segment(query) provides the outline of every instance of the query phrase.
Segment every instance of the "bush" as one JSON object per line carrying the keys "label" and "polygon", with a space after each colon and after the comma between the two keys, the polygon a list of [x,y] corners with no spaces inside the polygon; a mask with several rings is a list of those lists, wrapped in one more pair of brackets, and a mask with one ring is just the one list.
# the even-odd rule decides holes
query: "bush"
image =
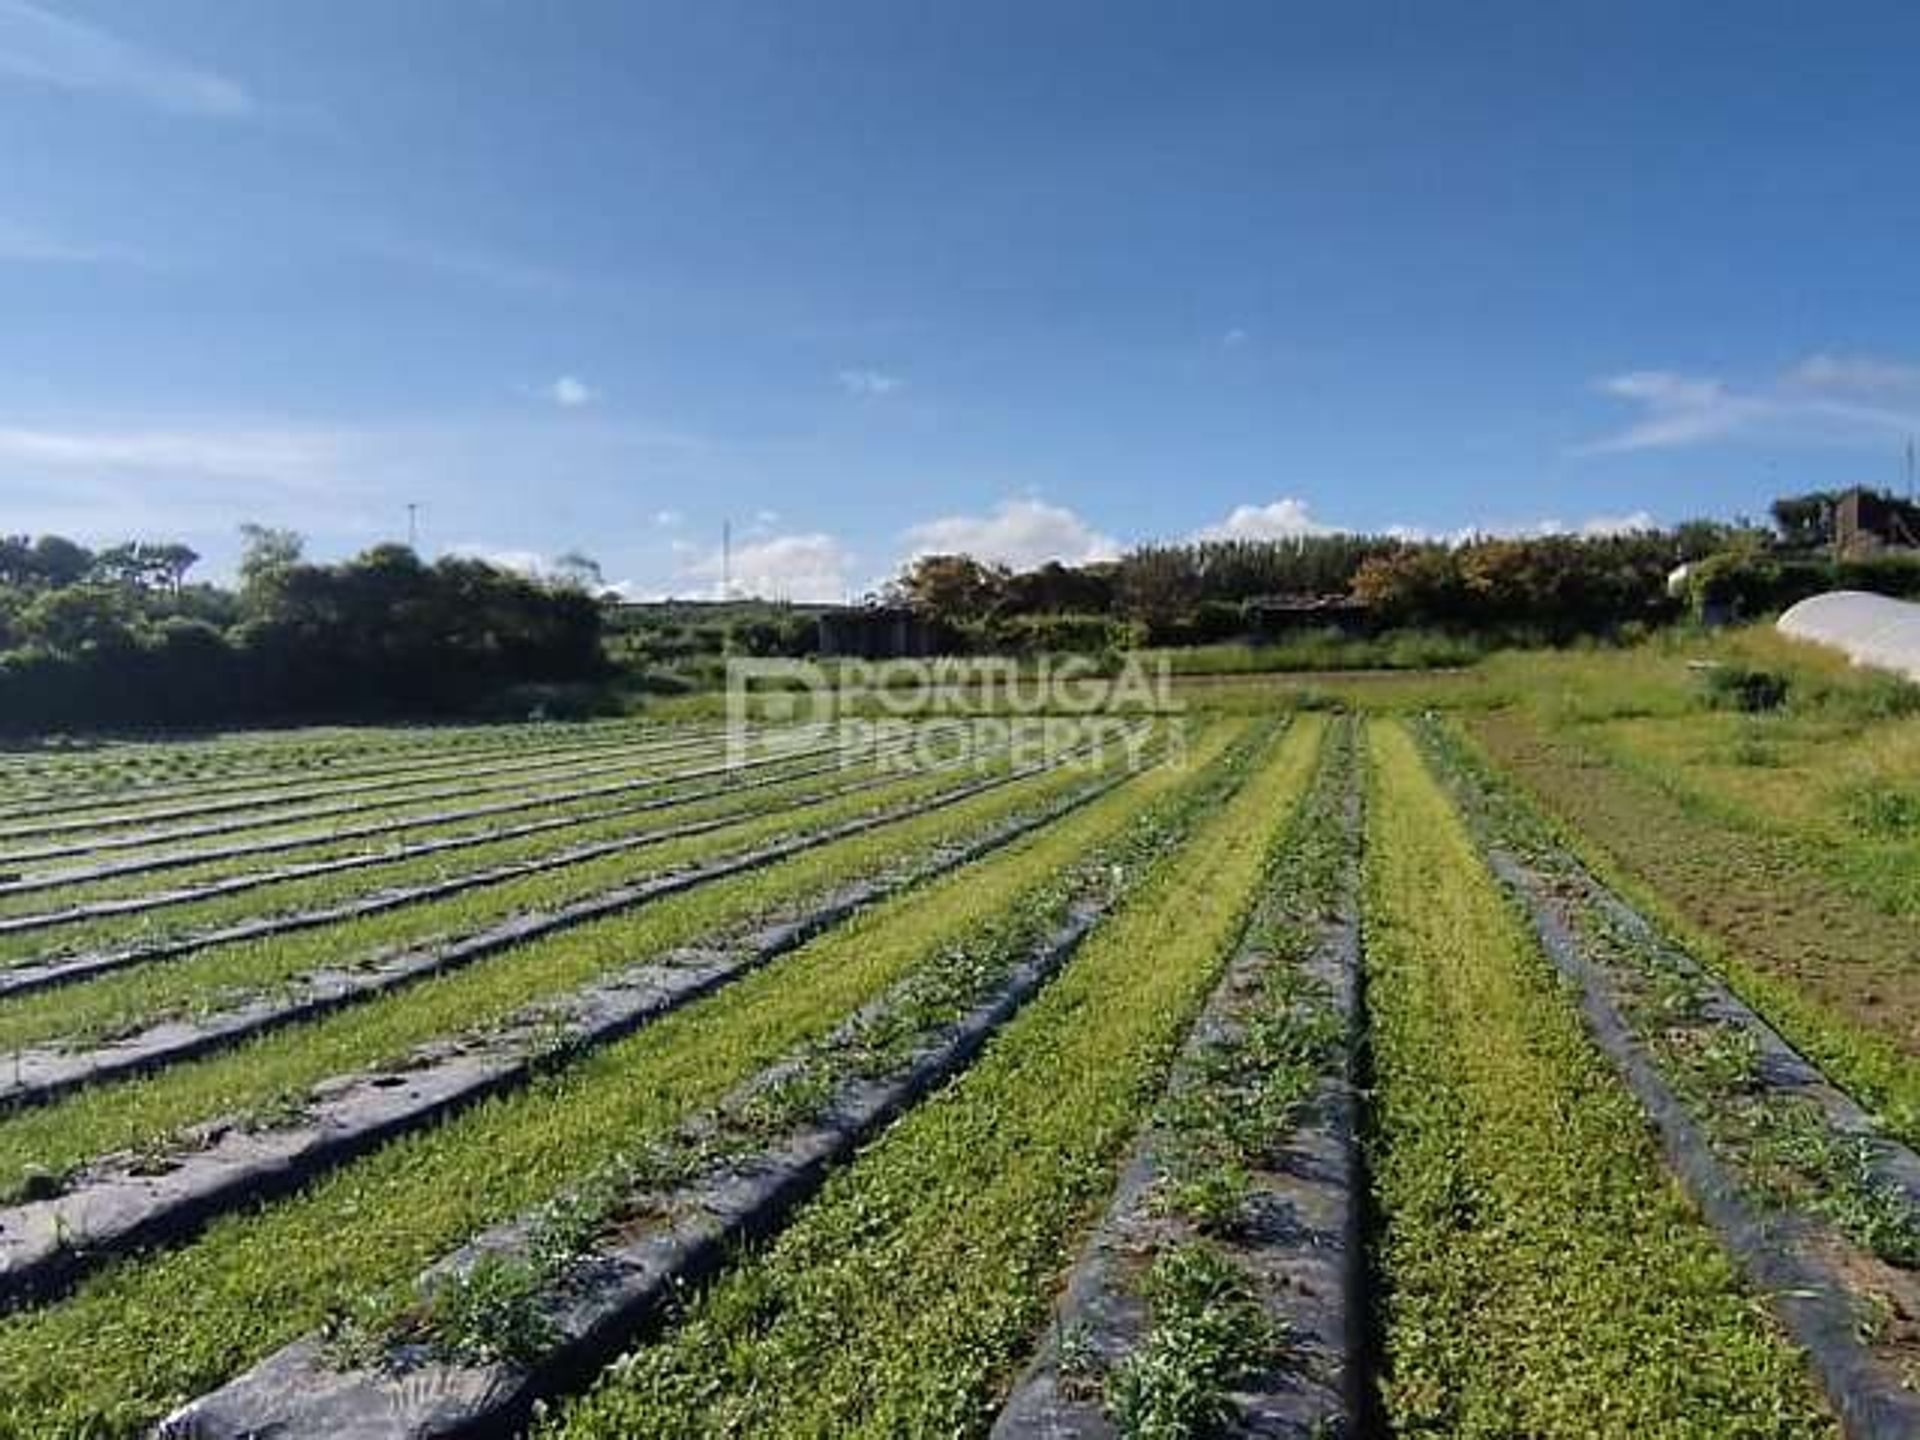
{"label": "bush", "polygon": [[1704,671],[1702,683],[1705,702],[1710,708],[1735,710],[1745,713],[1757,713],[1775,710],[1785,703],[1790,689],[1789,679],[1778,672],[1730,665],[1718,665]]}

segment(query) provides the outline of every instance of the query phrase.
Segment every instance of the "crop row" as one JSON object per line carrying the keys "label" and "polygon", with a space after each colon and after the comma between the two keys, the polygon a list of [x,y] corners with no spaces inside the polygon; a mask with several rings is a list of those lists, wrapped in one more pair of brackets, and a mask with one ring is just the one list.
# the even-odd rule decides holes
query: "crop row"
{"label": "crop row", "polygon": [[1184,1046],[1174,1076],[1100,1223],[1086,1242],[1037,1360],[1015,1386],[992,1430],[994,1440],[1219,1434],[1346,1434],[1359,1423],[1363,1384],[1357,1099],[1349,1072],[1357,1022],[1357,885],[1359,822],[1351,722],[1344,722],[1326,747],[1313,787],[1275,843],[1256,908],[1229,966]]}
{"label": "crop row", "polygon": [[577,745],[606,737],[617,743],[639,732],[668,734],[678,729],[625,721],[560,726],[544,724],[505,727],[320,730],[228,736],[184,742],[168,741],[136,746],[110,743],[78,754],[52,755],[47,752],[0,752],[0,803],[17,808],[87,799],[105,802],[149,797],[159,792],[283,777],[292,774],[332,774],[463,755],[484,756],[538,750],[559,741]]}
{"label": "crop row", "polygon": [[391,1063],[422,1044],[450,1035],[488,1032],[530,1007],[549,1002],[625,967],[718,934],[780,922],[818,907],[823,897],[1038,807],[1044,808],[1100,777],[1064,768],[911,813],[864,831],[648,904],[639,910],[559,931],[503,951],[482,963],[420,981],[404,993],[370,997],[353,1008],[151,1076],[82,1092],[56,1104],[0,1119],[0,1189],[33,1194],[99,1154],[164,1145],[185,1130],[220,1115],[276,1115],[325,1078]]}
{"label": "crop row", "polygon": [[1375,1087],[1371,1162],[1384,1225],[1380,1240],[1387,1418],[1406,1434],[1830,1434],[1828,1421],[1794,1350],[1750,1301],[1731,1263],[1665,1176],[1638,1106],[1589,1039],[1530,933],[1512,912],[1404,728],[1373,726],[1364,920]]}
{"label": "crop row", "polygon": [[[232,988],[192,1014],[164,1013],[137,1027],[129,1023],[98,1042],[69,1031],[56,1040],[12,1052],[13,1077],[0,1088],[0,1101],[13,1105],[44,1104],[87,1085],[153,1070],[208,1053],[486,960],[510,949],[743,873],[935,807],[953,804],[1020,778],[1028,769],[985,774],[928,797],[917,796],[824,825],[779,835],[759,845],[731,849],[695,863],[650,873],[548,909],[515,912],[496,924],[464,933],[436,936],[407,948],[384,947],[347,964],[335,959],[309,971],[288,975],[247,998]],[[55,1002],[69,1025],[74,1013]],[[722,823],[683,829],[694,834]],[[154,986],[141,987],[150,1005]]]}
{"label": "crop row", "polygon": [[650,825],[523,863],[472,871],[429,886],[387,892],[404,903],[353,909],[330,923],[263,929],[234,941],[204,945],[171,958],[136,948],[119,956],[81,957],[29,971],[51,980],[69,972],[74,982],[55,993],[42,986],[0,999],[0,1047],[10,1050],[53,1041],[98,1043],[163,1018],[274,989],[298,975],[319,972],[348,976],[414,949],[443,950],[501,927],[523,939],[550,925],[540,920],[654,879],[961,791],[974,779],[1005,771],[1004,759],[972,772],[955,767],[853,777],[837,783],[797,787],[783,808],[726,807]]}
{"label": "crop row", "polygon": [[763,965],[865,907],[978,858],[1055,819],[1126,777],[1120,773],[1078,786],[1050,805],[1030,806],[955,843],[910,853],[878,873],[832,889],[810,908],[753,929],[710,935],[701,944],[647,957],[581,987],[524,1009],[500,1025],[438,1038],[407,1053],[396,1065],[335,1077],[284,1108],[281,1120],[192,1137],[178,1149],[151,1145],[135,1156],[94,1161],[58,1197],[0,1210],[0,1294],[37,1294],[137,1244],[178,1237],[224,1209],[288,1190],[394,1136],[425,1125],[604,1044]]}
{"label": "crop row", "polygon": [[[206,930],[243,920],[258,921],[327,905],[353,894],[378,893],[518,863],[533,863],[656,827],[635,820],[676,809],[672,823],[706,814],[773,807],[783,786],[820,791],[879,777],[890,757],[882,753],[870,761],[806,760],[768,763],[621,786],[615,794],[538,805],[509,825],[483,819],[424,826],[401,842],[373,848],[358,840],[337,840],[294,846],[263,867],[259,850],[243,847],[225,860],[203,861],[171,871],[159,882],[132,876],[58,889],[51,909],[43,897],[18,913],[0,917],[0,960],[44,962],[136,941],[175,948]],[[18,984],[0,980],[0,992]]]}
{"label": "crop row", "polygon": [[1885,1137],[1875,1119],[1834,1086],[1727,989],[1581,866],[1522,797],[1500,784],[1456,734],[1434,723],[1421,732],[1430,761],[1455,794],[1498,874],[1529,915],[1546,953],[1578,993],[1595,1035],[1656,1121],[1678,1172],[1757,1289],[1770,1295],[1783,1321],[1813,1357],[1829,1395],[1855,1434],[1912,1433],[1920,1424],[1911,1383],[1920,1348],[1896,1316],[1913,1313],[1920,1298],[1920,1155]]}
{"label": "crop row", "polygon": [[1186,845],[1153,865],[1117,913],[1092,933],[1060,976],[996,1037],[973,1067],[937,1098],[913,1110],[828,1184],[762,1252],[751,1255],[694,1303],[672,1333],[627,1355],[589,1396],[548,1422],[547,1433],[587,1436],[724,1434],[881,1436],[974,1433],[990,1421],[996,1390],[1045,1323],[1052,1287],[1067,1265],[1090,1208],[1102,1199],[1191,1022],[1244,930],[1273,841],[1311,774],[1321,726],[1305,721],[1277,747],[1249,761],[1247,782],[1217,804]]}
{"label": "crop row", "polygon": [[[837,764],[797,768],[737,782],[627,802],[584,821],[560,815],[503,830],[497,843],[460,835],[406,847],[391,860],[359,856],[300,868],[298,879],[271,880],[244,873],[200,888],[201,900],[181,899],[177,907],[116,905],[91,914],[82,908],[55,948],[29,951],[19,962],[0,966],[0,997],[12,997],[87,980],[147,962],[369,916],[595,858],[716,830],[744,816],[763,814],[775,804],[801,805],[879,789],[911,771],[909,766],[852,765],[843,769]],[[22,927],[0,941],[0,957],[12,946],[25,948],[46,934]],[[263,891],[283,900],[300,891],[319,898],[304,908],[259,903]],[[922,774],[954,768],[948,763],[919,767]],[[464,851],[464,865],[441,858]]]}
{"label": "crop row", "polygon": [[[1025,896],[1186,778],[1163,767],[1010,848],[859,917],[772,964],[515,1094],[469,1110],[447,1125],[389,1146],[288,1201],[221,1222],[190,1247],[114,1266],[62,1303],[0,1323],[0,1422],[34,1434],[127,1433],[323,1321],[331,1309],[404,1288],[424,1265],[488,1226],[511,1218],[724,1096],[745,1078],[835,1025],[848,1012],[923,964],[937,963],[946,943],[996,914],[1017,913]],[[633,922],[608,928],[624,959],[633,959]],[[451,983],[498,972],[497,963]],[[196,1298],[187,1314],[178,1302],[185,1293]]]}
{"label": "crop row", "polygon": [[472,776],[503,777],[590,762],[608,754],[667,756],[719,745],[721,737],[714,732],[637,733],[631,737],[574,742],[563,738],[534,750],[522,745],[499,751],[480,751],[320,777],[295,771],[246,785],[170,791],[136,801],[40,804],[31,816],[0,823],[0,843],[12,848],[29,839],[72,836],[266,809],[283,810],[311,802],[360,798]]}
{"label": "crop row", "polygon": [[[89,841],[80,840],[5,857],[14,878],[0,882],[0,895],[15,896],[226,859],[272,854],[316,844],[388,835],[426,826],[512,814],[552,802],[624,793],[659,781],[715,775],[752,766],[785,763],[790,757],[783,741],[756,747],[737,765],[722,747],[703,746],[686,753],[626,755],[585,765],[568,765],[550,773],[491,782],[482,776],[450,786],[441,781],[419,793],[301,808],[281,814],[255,814]],[[108,857],[62,867],[43,868],[40,862],[87,857],[96,854]],[[812,752],[829,753],[825,739]]]}
{"label": "crop row", "polygon": [[597,1356],[610,1359],[618,1333],[659,1315],[674,1292],[742,1233],[763,1230],[868,1132],[970,1060],[983,1040],[1044,985],[1087,932],[1239,777],[1231,764],[1138,817],[1116,837],[1083,853],[1015,909],[985,918],[821,1036],[781,1058],[633,1157],[619,1157],[532,1214],[487,1232],[423,1276],[417,1291],[389,1308],[374,1304],[320,1338],[298,1342],[183,1414],[169,1427],[208,1437],[251,1435],[264,1428],[285,1436],[334,1436],[356,1416],[377,1416],[380,1429],[412,1429],[416,1423],[496,1430],[525,1416],[528,1402]]}

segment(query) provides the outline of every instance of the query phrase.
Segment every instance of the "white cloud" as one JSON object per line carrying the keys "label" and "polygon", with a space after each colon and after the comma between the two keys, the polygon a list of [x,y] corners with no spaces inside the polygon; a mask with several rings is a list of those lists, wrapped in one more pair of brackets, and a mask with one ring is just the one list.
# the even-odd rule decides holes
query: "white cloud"
{"label": "white cloud", "polygon": [[1626,514],[1596,514],[1571,525],[1555,517],[1528,522],[1497,522],[1473,524],[1450,530],[1436,531],[1419,526],[1402,524],[1389,526],[1382,532],[1392,538],[1413,542],[1436,542],[1455,546],[1482,539],[1529,539],[1574,535],[1584,538],[1604,538],[1659,529],[1658,520],[1649,511],[1637,510]]}
{"label": "white cloud", "polygon": [[585,407],[599,398],[599,392],[577,377],[563,374],[543,389],[543,393],[561,408],[573,409]]}
{"label": "white cloud", "polygon": [[1249,332],[1243,328],[1235,327],[1227,330],[1221,337],[1221,345],[1231,348],[1243,345],[1251,338]]}
{"label": "white cloud", "polygon": [[907,382],[902,378],[873,369],[848,369],[838,372],[836,379],[843,390],[852,395],[865,398],[882,397],[902,389]]}
{"label": "white cloud", "polygon": [[733,547],[729,567],[719,549],[707,551],[683,567],[681,574],[710,598],[756,597],[807,602],[842,601],[853,588],[850,577],[854,557],[836,536],[815,532],[777,536]]}
{"label": "white cloud", "polygon": [[1603,393],[1638,405],[1642,417],[1615,434],[1579,448],[1584,453],[1614,453],[1760,440],[1783,444],[1878,445],[1920,428],[1920,366],[1864,357],[1816,354],[1771,380],[1737,387],[1718,378],[1655,370],[1632,372],[1603,379],[1598,387]]}
{"label": "white cloud", "polygon": [[[1572,524],[1553,517],[1527,522],[1494,522],[1473,524],[1447,530],[1434,530],[1414,524],[1390,524],[1376,533],[1408,541],[1460,544],[1476,538],[1531,538],[1572,534],[1592,538],[1658,529],[1658,521],[1645,509],[1619,514],[1597,514]],[[1323,521],[1313,516],[1309,502],[1296,497],[1285,497],[1265,505],[1242,504],[1233,508],[1224,521],[1198,529],[1189,538],[1196,541],[1221,540],[1273,541],[1312,536],[1363,533],[1350,526]]]}
{"label": "white cloud", "polygon": [[63,17],[23,0],[0,0],[0,75],[55,88],[112,95],[181,113],[228,118],[248,116],[258,108],[253,98],[238,82],[211,71],[197,68],[133,44],[105,30]]}
{"label": "white cloud", "polygon": [[481,542],[467,541],[447,547],[447,554],[466,559],[480,560],[499,568],[532,578],[540,578],[551,572],[552,564],[548,557],[536,551],[507,547],[492,546]]}
{"label": "white cloud", "polygon": [[904,532],[912,556],[961,552],[985,563],[1000,563],[1024,571],[1054,559],[1072,565],[1116,558],[1121,548],[1115,539],[1093,528],[1071,510],[1033,499],[1005,500],[988,516],[949,516],[916,525]]}
{"label": "white cloud", "polygon": [[1311,516],[1308,502],[1294,497],[1284,497],[1266,505],[1243,504],[1235,507],[1224,520],[1196,531],[1193,538],[1199,540],[1271,540],[1338,533],[1341,527],[1317,521]]}
{"label": "white cloud", "polygon": [[1658,529],[1660,525],[1651,513],[1643,509],[1619,515],[1596,515],[1580,523],[1574,530],[1581,536],[1593,538],[1641,533]]}
{"label": "white cloud", "polygon": [[681,511],[671,508],[664,508],[655,512],[653,519],[656,526],[669,529],[678,527],[684,523],[685,517]]}

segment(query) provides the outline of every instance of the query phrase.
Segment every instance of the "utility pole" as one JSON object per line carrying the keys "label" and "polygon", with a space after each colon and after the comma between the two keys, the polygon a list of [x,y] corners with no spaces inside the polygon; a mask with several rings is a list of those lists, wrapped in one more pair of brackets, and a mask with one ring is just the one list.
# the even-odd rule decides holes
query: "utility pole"
{"label": "utility pole", "polygon": [[418,502],[408,502],[406,506],[408,517],[408,547],[417,553],[418,547],[418,535],[417,514],[419,507]]}

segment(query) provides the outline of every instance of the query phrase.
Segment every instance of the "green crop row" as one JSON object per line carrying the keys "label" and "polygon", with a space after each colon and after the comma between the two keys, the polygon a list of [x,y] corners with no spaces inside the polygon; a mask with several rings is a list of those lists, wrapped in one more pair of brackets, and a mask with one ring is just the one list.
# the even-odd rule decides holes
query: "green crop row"
{"label": "green crop row", "polygon": [[1342,1072],[1348,1041],[1346,1018],[1325,982],[1305,967],[1343,907],[1352,851],[1346,812],[1355,779],[1352,726],[1345,723],[1326,746],[1314,783],[1275,848],[1240,950],[1255,962],[1209,1003],[1218,1027],[1185,1055],[1147,1141],[1153,1177],[1142,1204],[1158,1223],[1130,1253],[1127,1275],[1138,1278],[1147,1324],[1134,1345],[1108,1365],[1073,1353],[1070,1335],[1062,1341],[1057,1370],[1062,1382],[1096,1391],[1123,1436],[1183,1440],[1232,1428],[1238,1413],[1231,1394],[1240,1383],[1287,1361],[1287,1336],[1266,1307],[1285,1297],[1265,1295],[1244,1264],[1240,1246],[1264,1240],[1254,1191],[1323,1078]]}
{"label": "green crop row", "polygon": [[1239,755],[1028,889],[1017,906],[987,914],[940,946],[938,963],[919,967],[842,1025],[789,1053],[714,1110],[682,1125],[676,1132],[600,1168],[536,1216],[526,1253],[493,1260],[431,1288],[425,1300],[412,1290],[371,1306],[364,1320],[337,1328],[334,1348],[377,1364],[391,1359],[394,1346],[424,1342],[455,1358],[485,1362],[492,1355],[537,1353],[541,1343],[540,1299],[594,1259],[596,1241],[656,1205],[672,1210],[676,1192],[698,1175],[713,1176],[831,1115],[842,1087],[854,1078],[870,1082],[898,1077],[945,1028],[981,1006],[1085,905],[1112,907],[1162,857],[1184,842],[1199,818],[1239,787],[1246,767]]}
{"label": "green crop row", "polygon": [[422,982],[336,1013],[155,1074],[83,1090],[55,1104],[0,1117],[0,1195],[47,1187],[78,1164],[108,1151],[161,1148],[184,1128],[222,1114],[271,1115],[282,1113],[319,1080],[396,1060],[424,1041],[499,1024],[527,1006],[567,993],[614,970],[722,932],[806,911],[837,886],[872,877],[929,850],[1017,816],[1040,811],[1099,777],[1063,770],[1032,777],[941,808],[910,816],[775,863],[516,947],[477,965]]}
{"label": "green crop row", "polygon": [[[0,936],[0,963],[183,938],[215,925],[314,908],[361,893],[445,878],[507,862],[546,857],[586,842],[661,828],[703,815],[775,807],[786,784],[814,794],[878,773],[879,767],[867,761],[818,777],[818,760],[752,771],[752,779],[769,783],[747,787],[713,775],[648,784],[632,793],[550,803],[505,817],[485,817],[423,825],[403,836],[331,840],[266,854],[248,853],[149,874],[73,883],[11,899],[19,917],[46,917]],[[147,902],[116,912],[77,915],[76,908],[110,901]],[[171,894],[229,882],[237,887],[197,899],[167,900]],[[285,870],[335,861],[357,862],[317,874],[285,875]],[[567,822],[527,833],[507,833],[515,823]]]}
{"label": "green crop row", "polygon": [[105,797],[139,794],[154,786],[195,784],[202,780],[241,779],[430,757],[495,753],[511,749],[533,750],[592,739],[700,728],[623,721],[560,725],[489,726],[460,729],[306,729],[284,733],[249,732],[204,739],[134,745],[113,743],[78,754],[36,751],[0,756],[0,800],[19,803],[96,794]]}
{"label": "green crop row", "polygon": [[1385,1404],[1400,1435],[1777,1436],[1833,1434],[1798,1353],[1781,1336],[1663,1169],[1641,1110],[1591,1042],[1547,961],[1478,858],[1466,830],[1399,724],[1373,725],[1364,898],[1376,1128],[1370,1155],[1383,1227],[1378,1252],[1384,1290]]}
{"label": "green crop row", "polygon": [[[370,1294],[408,1284],[426,1265],[482,1229],[533,1208],[615,1155],[658,1137],[924,963],[936,963],[943,942],[991,913],[1015,908],[1032,888],[1189,780],[1185,772],[1162,765],[1006,849],[867,912],[749,976],[510,1096],[486,1102],[444,1125],[396,1142],[317,1183],[294,1199],[220,1221],[193,1245],[115,1265],[58,1305],[0,1320],[0,1436],[124,1436]],[[1232,739],[1224,725],[1195,742],[1202,760]],[[630,960],[636,949],[612,926],[603,940]]]}
{"label": "green crop row", "polygon": [[1750,1202],[1770,1211],[1797,1211],[1823,1217],[1855,1243],[1888,1263],[1910,1270],[1920,1266],[1920,1214],[1903,1190],[1875,1174],[1873,1140],[1835,1130],[1817,1098],[1764,1082],[1760,1040],[1750,1020],[1711,1003],[1708,977],[1649,933],[1623,924],[1584,889],[1550,823],[1519,793],[1501,782],[1456,731],[1432,722],[1418,732],[1431,766],[1450,783],[1472,823],[1493,842],[1527,859],[1555,890],[1578,930],[1587,958],[1607,976],[1623,1017],[1647,1058],[1688,1108],[1719,1159],[1743,1181]]}
{"label": "green crop row", "polygon": [[1249,777],[1177,850],[1156,863],[1115,914],[1095,930],[1055,982],[999,1033],[972,1068],[939,1096],[913,1110],[827,1185],[768,1248],[744,1261],[696,1302],[674,1333],[625,1357],[589,1396],[554,1419],[543,1433],[570,1437],[966,1435],[986,1429],[997,1394],[1045,1324],[1056,1283],[1074,1254],[1076,1237],[1114,1183],[1118,1166],[1255,904],[1274,836],[1306,787],[1324,726],[1306,719],[1245,765]]}
{"label": "green crop row", "polygon": [[[790,796],[761,796],[745,809],[715,805],[708,815],[726,822],[709,831],[674,837],[669,832],[689,817],[670,811],[635,833],[637,839],[653,828],[666,833],[656,842],[335,923],[200,949],[185,956],[110,972],[94,980],[0,1000],[0,1052],[51,1041],[94,1043],[170,1016],[224,1008],[314,969],[351,967],[403,949],[467,935],[529,912],[552,910],[611,888],[764,846],[789,835],[823,829],[896,807],[929,800],[974,782],[980,774],[966,769],[904,774],[843,795],[830,786],[803,787]],[[345,894],[344,877],[335,876],[334,896]]]}
{"label": "green crop row", "polygon": [[387,792],[476,773],[499,775],[589,761],[609,754],[643,750],[683,754],[702,747],[718,748],[722,735],[710,731],[697,734],[638,735],[536,746],[520,745],[425,757],[319,775],[295,768],[252,777],[185,787],[164,786],[138,796],[87,800],[83,797],[52,796],[28,814],[9,817],[0,827],[0,845],[15,846],[24,836],[75,835],[191,816],[199,811],[223,814]]}
{"label": "green crop row", "polygon": [[[346,842],[398,843],[393,837],[458,821],[464,811],[482,810],[467,819],[494,826],[547,805],[609,798],[592,792],[625,786],[629,791],[713,778],[725,755],[718,746],[705,753],[596,761],[592,765],[493,782],[478,774],[462,786],[437,777],[431,789],[416,796],[391,794],[364,801],[356,797],[310,810],[215,818],[216,829],[204,832],[196,821],[179,821],[149,834],[108,836],[106,848],[35,859],[28,853],[0,854],[0,862],[36,882],[34,890],[6,895],[0,913],[15,914],[43,909],[56,891],[93,897],[175,885],[183,871],[211,865],[214,873],[230,872],[235,865],[280,863],[311,848]],[[129,866],[124,874],[89,882],[83,873],[96,866]],[[62,846],[87,843],[84,836],[53,837]]]}

